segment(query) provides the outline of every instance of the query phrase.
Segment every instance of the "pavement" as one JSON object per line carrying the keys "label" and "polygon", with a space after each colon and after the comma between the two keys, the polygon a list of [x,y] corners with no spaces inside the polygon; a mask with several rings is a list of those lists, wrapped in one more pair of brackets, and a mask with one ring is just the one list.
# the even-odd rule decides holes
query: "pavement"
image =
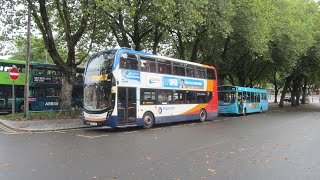
{"label": "pavement", "polygon": [[[85,125],[83,124],[82,117],[77,117],[79,118],[69,119],[49,120],[34,120],[18,121],[6,120],[0,119],[0,127],[1,129],[1,125],[12,130],[17,131],[41,132],[50,131],[65,130],[76,129],[87,128],[91,126]],[[278,109],[278,103],[269,102],[269,111]],[[284,106],[288,107],[291,105],[287,102]],[[311,104],[316,104],[320,105],[317,103],[313,103]]]}
{"label": "pavement", "polygon": [[32,120],[20,121],[4,120],[0,119],[0,124],[1,124],[13,130],[18,131],[24,131],[39,132],[50,131],[63,130],[76,129],[88,127],[88,126],[83,124],[82,118],[78,117],[80,118],[69,119],[49,120]]}

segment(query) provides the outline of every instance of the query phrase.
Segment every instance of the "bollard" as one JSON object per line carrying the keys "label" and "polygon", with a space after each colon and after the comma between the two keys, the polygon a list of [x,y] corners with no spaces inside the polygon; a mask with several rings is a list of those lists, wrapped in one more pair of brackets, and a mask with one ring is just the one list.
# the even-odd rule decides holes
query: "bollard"
{"label": "bollard", "polygon": [[50,109],[49,112],[49,118],[51,121],[53,114],[53,109]]}
{"label": "bollard", "polygon": [[71,117],[74,118],[75,116],[75,108],[71,108]]}

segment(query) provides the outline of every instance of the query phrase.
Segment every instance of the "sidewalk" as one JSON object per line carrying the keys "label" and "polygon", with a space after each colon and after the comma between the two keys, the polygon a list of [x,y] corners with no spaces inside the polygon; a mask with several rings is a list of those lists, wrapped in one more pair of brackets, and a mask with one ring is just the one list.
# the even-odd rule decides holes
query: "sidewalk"
{"label": "sidewalk", "polygon": [[89,127],[85,125],[84,125],[82,121],[82,118],[73,118],[75,119],[70,119],[50,120],[33,120],[21,121],[1,120],[0,118],[0,124],[2,124],[14,130],[19,131],[25,131],[40,132],[49,131],[62,130],[75,129]]}

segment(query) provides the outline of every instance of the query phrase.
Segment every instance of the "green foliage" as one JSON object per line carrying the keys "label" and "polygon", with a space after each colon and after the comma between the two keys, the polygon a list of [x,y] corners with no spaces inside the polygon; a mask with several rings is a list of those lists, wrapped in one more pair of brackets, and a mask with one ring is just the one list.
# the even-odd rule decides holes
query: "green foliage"
{"label": "green foliage", "polygon": [[[46,49],[42,38],[39,38],[35,36],[31,36],[31,43],[30,41],[31,46],[30,55],[30,59],[31,61],[42,62],[53,63],[51,58]],[[14,39],[14,45],[16,49],[14,50],[17,52],[13,52],[11,51],[12,54],[10,54],[12,59],[25,60],[26,58],[26,42],[27,42],[26,38],[22,36],[19,36]]]}
{"label": "green foliage", "polygon": [[[196,0],[118,0],[90,1],[86,4],[81,1],[66,1],[66,6],[60,1],[46,0],[46,6],[53,34],[56,49],[63,62],[74,61],[69,47],[74,46],[74,58],[78,63],[91,49],[95,51],[114,46],[129,47],[136,49],[208,64],[217,66],[218,73],[231,83],[240,85],[253,86],[268,81],[277,82],[280,88],[287,77],[295,74],[311,78],[318,79],[319,73],[315,64],[320,58],[320,21],[319,4],[313,1],[297,0],[220,0],[216,1],[204,0],[200,1]],[[7,25],[0,40],[8,40],[14,37],[13,29],[25,27],[26,19],[26,8],[17,8],[24,2],[16,0],[0,3],[4,8],[0,12],[8,17],[1,21]],[[81,19],[86,16],[87,23],[80,39],[74,45],[70,39],[83,25]],[[31,55],[41,59],[45,51],[39,39],[33,37],[36,55]],[[14,38],[17,51],[16,56],[23,57],[23,37]],[[39,14],[40,14],[39,3],[32,3]],[[15,7],[18,11],[9,11]]]}

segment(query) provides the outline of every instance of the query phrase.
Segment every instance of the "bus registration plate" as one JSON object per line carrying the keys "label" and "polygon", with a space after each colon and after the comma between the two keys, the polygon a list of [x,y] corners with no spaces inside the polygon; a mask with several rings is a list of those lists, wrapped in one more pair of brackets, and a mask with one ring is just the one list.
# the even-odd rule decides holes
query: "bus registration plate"
{"label": "bus registration plate", "polygon": [[93,126],[97,126],[97,122],[90,122],[89,125]]}

